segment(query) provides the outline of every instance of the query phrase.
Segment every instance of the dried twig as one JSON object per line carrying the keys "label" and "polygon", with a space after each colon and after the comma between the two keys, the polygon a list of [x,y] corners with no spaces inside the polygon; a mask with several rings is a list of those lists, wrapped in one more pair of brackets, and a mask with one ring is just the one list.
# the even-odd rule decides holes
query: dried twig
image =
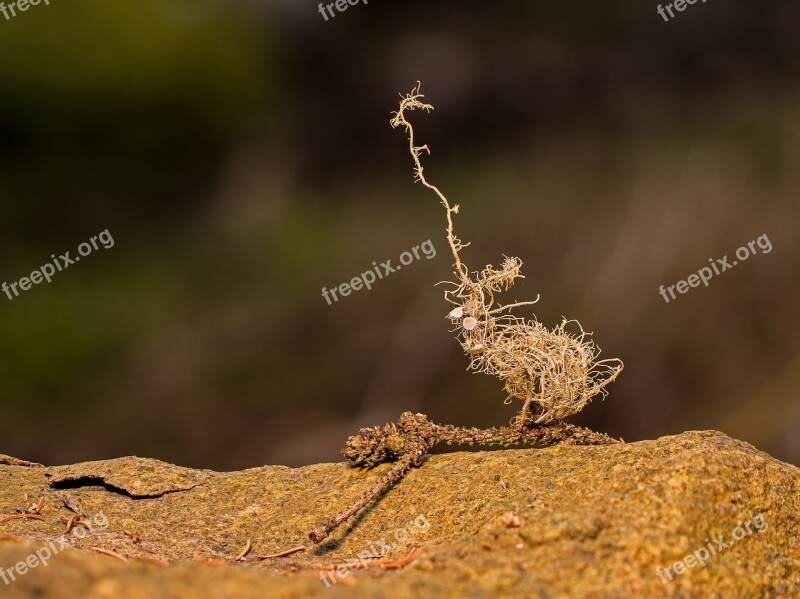
{"label": "dried twig", "polygon": [[378,566],[385,569],[400,569],[405,567],[417,559],[422,552],[422,548],[418,547],[413,547],[407,555],[402,558],[395,560],[386,560],[382,563]]}
{"label": "dried twig", "polygon": [[70,532],[73,527],[77,525],[82,526],[84,523],[80,522],[81,516],[77,514],[74,514],[68,518],[63,518],[65,517],[59,518],[61,522],[65,523],[66,527],[65,534]]}
{"label": "dried twig", "polygon": [[270,559],[285,557],[299,552],[305,551],[306,547],[301,545],[293,548],[282,551],[277,553],[266,555],[256,555],[257,559],[263,560]]}
{"label": "dried twig", "polygon": [[36,514],[40,514],[45,501],[45,497],[43,494],[29,512]]}
{"label": "dried twig", "polygon": [[20,513],[9,516],[0,519],[0,523],[6,522],[19,519],[33,519],[41,521],[46,521],[44,517],[38,514],[30,513]]}
{"label": "dried twig", "polygon": [[252,547],[252,541],[249,539],[241,552],[237,556],[233,561],[244,561],[246,556],[250,551]]}
{"label": "dried twig", "polygon": [[42,508],[45,500],[45,496],[43,494],[34,504],[28,504],[29,498],[28,493],[24,493],[22,500],[23,504],[24,504],[22,508],[17,508],[15,511],[19,514],[40,514]]}
{"label": "dried twig", "polygon": [[113,551],[97,547],[89,547],[88,549],[97,553],[107,556],[120,560],[124,562],[130,561],[125,557],[120,554]]}

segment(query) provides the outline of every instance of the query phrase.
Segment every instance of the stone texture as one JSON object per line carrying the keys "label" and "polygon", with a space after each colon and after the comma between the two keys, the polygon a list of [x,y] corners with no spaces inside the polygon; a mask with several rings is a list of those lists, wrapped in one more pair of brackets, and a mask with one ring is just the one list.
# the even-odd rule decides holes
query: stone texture
{"label": "stone texture", "polygon": [[[16,520],[0,524],[0,568],[10,568],[64,533],[62,519],[72,515],[60,498],[65,493],[80,501],[90,515],[105,514],[108,527],[95,526],[84,539],[68,538],[75,548],[59,552],[46,567],[40,564],[7,586],[0,578],[0,596],[13,599],[27,597],[137,598],[258,597],[484,597],[585,598],[674,597],[800,597],[800,543],[798,533],[800,470],[718,432],[689,432],[675,436],[623,445],[451,453],[433,456],[346,528],[318,548],[305,539],[310,530],[355,501],[387,466],[364,472],[341,464],[321,464],[295,469],[271,466],[230,473],[188,470],[148,459],[128,458],[49,468],[0,455],[0,517],[23,507],[21,495],[48,497],[41,512],[46,521]],[[343,562],[382,544],[392,545],[390,556],[400,559],[414,543],[423,547],[422,555],[402,570],[355,570],[328,589],[319,576],[320,566]],[[656,573],[722,535],[729,544],[736,528],[760,513],[767,529],[750,534],[665,584]],[[301,544],[309,546],[306,552],[259,562],[255,557]],[[110,550],[130,558],[128,563],[87,550],[92,547]],[[254,547],[243,562],[232,561],[250,538]],[[520,527],[508,527],[502,517],[508,510],[519,516]],[[430,527],[409,527],[413,534],[394,533],[415,522],[428,522]],[[142,541],[135,543],[123,530],[138,534]],[[153,558],[170,563],[168,567],[157,566]]]}
{"label": "stone texture", "polygon": [[110,460],[95,461],[71,465],[47,468],[46,474],[53,486],[68,486],[72,483],[84,481],[88,484],[94,482],[111,487],[115,490],[126,493],[135,498],[154,498],[168,493],[189,490],[213,477],[216,473],[206,470],[195,470],[176,466],[152,459],[133,457],[126,457]]}

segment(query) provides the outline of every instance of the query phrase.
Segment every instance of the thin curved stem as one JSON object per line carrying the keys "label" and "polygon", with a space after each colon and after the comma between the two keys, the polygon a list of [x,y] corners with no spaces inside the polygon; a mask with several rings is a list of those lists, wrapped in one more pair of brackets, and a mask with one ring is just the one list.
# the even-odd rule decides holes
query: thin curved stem
{"label": "thin curved stem", "polygon": [[445,195],[440,191],[438,187],[428,182],[424,175],[424,169],[420,157],[423,151],[430,155],[430,150],[427,145],[415,146],[414,129],[410,122],[405,118],[405,111],[419,109],[428,111],[433,110],[433,106],[422,102],[418,99],[425,96],[420,93],[420,85],[419,81],[410,94],[402,98],[399,108],[390,122],[393,127],[403,126],[408,134],[409,150],[415,165],[415,177],[427,188],[435,192],[446,211],[447,225],[447,237],[454,259],[455,274],[463,283],[471,286],[476,284],[469,279],[467,270],[460,260],[459,250],[469,244],[464,244],[455,236],[453,228],[452,213],[458,213],[458,205],[451,206]]}

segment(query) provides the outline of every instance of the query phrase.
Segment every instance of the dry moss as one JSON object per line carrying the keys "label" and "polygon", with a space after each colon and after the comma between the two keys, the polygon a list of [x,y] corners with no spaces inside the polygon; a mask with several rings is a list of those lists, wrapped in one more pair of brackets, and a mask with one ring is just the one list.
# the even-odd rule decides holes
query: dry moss
{"label": "dry moss", "polygon": [[617,377],[623,366],[620,360],[596,360],[599,350],[577,323],[578,333],[567,333],[568,320],[551,330],[534,320],[527,320],[505,313],[516,308],[534,304],[539,300],[502,305],[496,303],[494,294],[506,291],[520,278],[521,260],[506,257],[498,270],[491,265],[471,275],[459,254],[466,245],[455,235],[452,218],[458,211],[438,188],[427,181],[420,158],[429,147],[415,145],[413,127],[406,117],[406,112],[419,109],[429,111],[434,107],[422,102],[419,85],[401,100],[400,105],[390,122],[393,127],[403,127],[407,132],[417,180],[436,193],[446,211],[448,243],[453,254],[455,282],[448,282],[455,288],[445,291],[445,299],[455,306],[447,316],[458,327],[460,344],[470,359],[469,369],[494,375],[504,382],[509,397],[523,400],[522,410],[510,427],[482,430],[439,425],[431,422],[422,414],[404,413],[397,424],[363,429],[348,441],[344,453],[351,465],[371,468],[385,461],[396,461],[395,465],[366,493],[348,509],[311,532],[308,538],[319,544],[343,523],[362,510],[404,477],[412,467],[420,466],[427,451],[438,443],[449,443],[510,446],[521,444],[549,445],[562,442],[581,444],[606,444],[616,442],[607,436],[577,427],[559,424],[560,420],[578,412],[595,396],[606,394],[605,387]]}
{"label": "dry moss", "polygon": [[[497,376],[505,384],[508,400],[519,399],[524,402],[517,422],[521,423],[531,419],[540,424],[550,423],[578,413],[594,396],[607,394],[605,387],[617,377],[624,366],[619,359],[597,360],[600,351],[577,321],[565,321],[551,330],[534,319],[528,320],[505,313],[513,309],[535,304],[538,300],[502,305],[497,304],[494,294],[506,291],[521,277],[522,262],[519,258],[505,257],[499,269],[489,264],[482,271],[471,274],[459,255],[466,246],[454,233],[452,215],[459,213],[459,205],[451,205],[443,193],[426,179],[421,159],[422,153],[429,153],[428,145],[415,145],[413,127],[406,117],[406,112],[417,110],[431,111],[434,107],[421,101],[420,84],[400,101],[400,107],[391,120],[392,127],[403,127],[408,135],[416,180],[435,192],[446,211],[448,242],[453,255],[455,281],[446,282],[455,288],[445,291],[445,299],[456,307],[447,316],[459,329],[458,338],[466,355],[470,358],[469,369]],[[576,333],[567,332],[567,325],[575,324]]]}

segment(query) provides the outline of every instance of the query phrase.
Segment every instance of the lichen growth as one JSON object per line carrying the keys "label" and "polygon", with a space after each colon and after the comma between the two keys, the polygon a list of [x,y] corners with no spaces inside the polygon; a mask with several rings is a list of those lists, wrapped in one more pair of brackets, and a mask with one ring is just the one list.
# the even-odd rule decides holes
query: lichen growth
{"label": "lichen growth", "polygon": [[[534,318],[529,320],[506,313],[515,308],[535,304],[538,300],[502,305],[496,304],[495,293],[507,291],[519,277],[522,263],[519,258],[505,257],[500,268],[487,265],[482,271],[471,274],[459,255],[466,246],[454,233],[452,215],[459,213],[459,205],[451,205],[443,193],[426,179],[421,159],[422,153],[430,153],[428,145],[415,145],[413,125],[406,119],[406,111],[422,110],[429,111],[434,107],[423,102],[419,82],[411,93],[401,98],[400,106],[390,122],[393,127],[402,127],[407,131],[416,180],[436,193],[446,212],[448,242],[453,255],[455,281],[446,282],[455,288],[445,291],[445,299],[456,306],[447,316],[457,327],[459,341],[470,361],[468,369],[496,376],[505,383],[508,402],[515,398],[524,402],[517,421],[522,423],[532,419],[538,424],[547,424],[578,413],[595,395],[606,396],[605,387],[617,377],[624,365],[619,359],[596,360],[601,352],[577,321],[564,320],[561,324],[550,330]],[[572,322],[578,331],[571,333],[566,329]]]}
{"label": "lichen growth", "polygon": [[623,366],[620,360],[596,361],[599,351],[582,329],[576,335],[566,331],[566,320],[551,331],[535,320],[525,320],[503,312],[535,303],[539,300],[497,306],[494,294],[508,290],[521,275],[521,260],[505,257],[500,270],[488,265],[473,278],[461,260],[460,251],[467,246],[454,233],[452,215],[458,213],[459,205],[451,206],[446,196],[426,179],[420,157],[429,147],[415,145],[413,126],[406,120],[405,111],[432,110],[432,106],[422,102],[418,83],[411,93],[401,98],[400,107],[391,120],[392,127],[403,127],[407,131],[416,179],[435,192],[446,210],[448,243],[453,253],[455,282],[448,282],[456,288],[445,291],[445,299],[455,306],[447,316],[459,329],[458,339],[470,360],[469,369],[495,375],[503,381],[510,397],[524,400],[522,410],[509,427],[478,429],[435,424],[422,414],[404,413],[397,424],[361,429],[358,434],[349,438],[343,453],[351,465],[368,469],[388,461],[396,463],[374,486],[348,509],[308,534],[313,543],[320,543],[341,525],[401,480],[411,468],[421,466],[426,452],[439,443],[504,447],[527,444],[544,446],[566,443],[589,445],[620,443],[606,435],[560,422],[564,418],[580,411],[593,396],[606,393],[605,386],[616,378]]}

